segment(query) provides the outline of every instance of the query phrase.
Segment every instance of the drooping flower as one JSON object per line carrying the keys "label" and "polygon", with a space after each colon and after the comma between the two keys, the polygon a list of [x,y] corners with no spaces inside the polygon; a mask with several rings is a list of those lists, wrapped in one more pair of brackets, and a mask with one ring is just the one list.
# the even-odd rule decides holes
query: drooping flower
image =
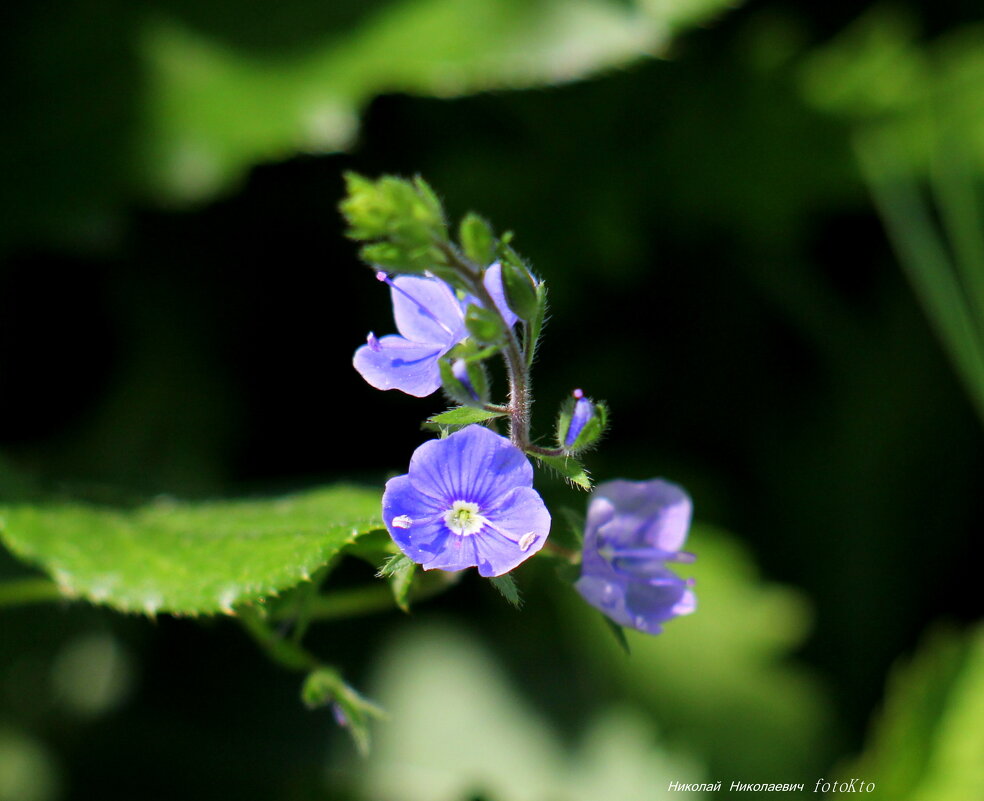
{"label": "drooping flower", "polygon": [[[392,278],[381,271],[376,277],[390,286],[395,322],[400,335],[389,335],[378,338],[370,332],[366,343],[355,352],[353,365],[371,386],[383,390],[396,389],[417,397],[424,397],[433,393],[441,386],[439,359],[469,335],[465,326],[465,310],[469,303],[482,304],[479,300],[470,296],[460,299],[451,286],[438,278],[410,275],[403,275]],[[509,327],[518,320],[506,304],[500,265],[494,264],[485,271],[483,284]]]}
{"label": "drooping flower", "polygon": [[532,488],[533,470],[526,456],[507,439],[480,425],[471,425],[445,438],[423,443],[412,456],[408,473],[388,480],[383,497],[383,519],[392,538],[406,555],[427,569],[458,571],[475,565],[482,576],[498,576],[508,572],[542,548],[550,529],[551,517],[538,493]]}
{"label": "drooping flower", "polygon": [[692,513],[692,501],[681,487],[660,479],[641,482],[618,480],[598,485],[593,492],[587,515],[581,576],[574,586],[589,603],[619,624],[653,634],[662,631],[661,622],[693,612],[696,606],[692,580],[683,580],[665,566],[667,562],[690,563],[696,557],[681,550],[687,535]]}
{"label": "drooping flower", "polygon": [[575,400],[573,412],[564,441],[564,445],[567,449],[574,445],[581,432],[594,415],[595,407],[591,400],[585,397],[582,389],[575,389],[572,394]]}

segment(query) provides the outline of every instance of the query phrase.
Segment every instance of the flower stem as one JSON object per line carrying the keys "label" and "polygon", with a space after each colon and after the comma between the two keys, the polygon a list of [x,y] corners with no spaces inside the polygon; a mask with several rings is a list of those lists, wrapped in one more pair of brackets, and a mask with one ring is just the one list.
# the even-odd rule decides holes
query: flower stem
{"label": "flower stem", "polygon": [[519,449],[526,450],[530,444],[530,409],[532,402],[528,364],[513,328],[508,325],[482,281],[481,269],[467,260],[448,240],[440,240],[435,243],[448,262],[482,303],[485,308],[495,312],[500,319],[505,333],[505,346],[502,354],[505,362],[509,384],[509,395],[510,439]]}
{"label": "flower stem", "polygon": [[525,447],[525,451],[528,453],[539,456],[554,457],[561,457],[567,455],[567,451],[563,448],[546,448],[529,443]]}
{"label": "flower stem", "polygon": [[257,609],[250,607],[242,607],[237,610],[237,615],[245,629],[259,646],[268,654],[273,661],[290,670],[308,673],[321,667],[320,660],[296,642],[282,637],[270,626],[267,620]]}
{"label": "flower stem", "polygon": [[[304,600],[304,613],[309,620],[327,620],[349,618],[390,611],[397,607],[392,592],[388,586],[374,584],[317,595]],[[422,576],[414,583],[409,599],[411,603],[418,602],[440,594],[457,581],[457,577],[452,574],[436,571]],[[278,621],[292,618],[299,611],[292,605],[272,612],[271,620]],[[455,576],[449,580],[448,576]]]}

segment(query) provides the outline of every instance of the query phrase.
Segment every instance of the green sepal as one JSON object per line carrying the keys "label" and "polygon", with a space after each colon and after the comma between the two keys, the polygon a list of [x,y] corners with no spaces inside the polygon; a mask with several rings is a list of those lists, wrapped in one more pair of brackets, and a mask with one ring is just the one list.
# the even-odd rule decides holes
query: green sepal
{"label": "green sepal", "polygon": [[370,744],[369,721],[373,718],[384,718],[385,714],[381,708],[361,695],[346,683],[335,669],[328,667],[320,667],[308,674],[301,688],[301,699],[308,708],[313,709],[330,705],[335,706],[335,718],[350,734],[359,752],[364,756],[368,755]]}
{"label": "green sepal", "polygon": [[558,417],[556,429],[557,445],[568,453],[577,454],[589,449],[597,444],[606,430],[608,422],[608,412],[607,405],[603,402],[595,402],[589,399],[593,406],[593,414],[570,447],[564,445],[577,401],[570,397],[562,404]]}
{"label": "green sepal", "polygon": [[465,406],[480,407],[486,403],[488,398],[488,378],[483,364],[479,362],[465,362],[465,367],[474,395],[464,383],[454,374],[451,362],[443,358],[439,363],[439,367],[442,383],[442,388],[451,400]]}
{"label": "green sepal", "polygon": [[625,632],[624,627],[602,614],[602,618],[618,644],[627,656],[631,656],[631,649]]}
{"label": "green sepal", "polygon": [[593,485],[588,472],[575,457],[569,455],[561,456],[550,456],[534,453],[535,458],[544,466],[553,470],[574,486],[578,486],[586,490],[591,490]]}
{"label": "green sepal", "polygon": [[400,553],[392,556],[382,565],[377,573],[377,577],[389,579],[390,585],[396,605],[404,612],[409,612],[409,597],[418,564],[404,554]]}
{"label": "green sepal", "polygon": [[528,322],[524,338],[524,350],[528,367],[532,364],[546,317],[548,307],[547,290],[546,282],[541,280],[536,287],[537,307],[535,316]]}
{"label": "green sepal", "polygon": [[516,581],[510,573],[505,575],[489,578],[491,584],[503,597],[512,606],[517,610],[522,608],[523,602]]}
{"label": "green sepal", "polygon": [[487,221],[473,212],[469,212],[462,219],[459,228],[459,239],[462,250],[467,258],[477,266],[484,268],[493,262],[495,251],[495,239],[493,230]]}
{"label": "green sepal", "polygon": [[380,566],[376,574],[377,578],[390,578],[406,568],[408,564],[411,565],[416,564],[407,556],[401,552],[400,553],[392,554]]}
{"label": "green sepal", "polygon": [[497,311],[483,308],[474,304],[469,304],[465,316],[465,324],[472,337],[481,344],[492,344],[498,341],[503,335],[503,322]]}
{"label": "green sepal", "polygon": [[502,270],[503,286],[508,306],[521,320],[528,321],[535,319],[538,313],[537,284],[530,272],[524,265],[510,262],[502,263]]}
{"label": "green sepal", "polygon": [[481,408],[462,406],[431,416],[426,422],[441,425],[464,426],[506,416],[505,413],[489,411]]}

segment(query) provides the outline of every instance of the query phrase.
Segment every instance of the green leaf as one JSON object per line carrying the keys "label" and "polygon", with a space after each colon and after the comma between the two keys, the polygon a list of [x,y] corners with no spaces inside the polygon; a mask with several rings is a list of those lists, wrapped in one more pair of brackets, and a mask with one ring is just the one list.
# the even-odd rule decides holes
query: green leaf
{"label": "green leaf", "polygon": [[984,627],[979,626],[964,634],[943,630],[933,632],[909,663],[896,667],[889,679],[884,707],[873,728],[865,753],[850,769],[850,775],[864,776],[866,781],[875,781],[879,792],[886,797],[903,801],[957,801],[979,797],[984,785],[984,728],[980,725],[984,717]]}
{"label": "green leaf", "polygon": [[379,491],[341,485],[273,499],[191,503],[163,500],[132,510],[77,503],[54,503],[42,506],[14,505],[0,507],[0,536],[15,554],[47,571],[66,594],[129,612],[189,615],[229,613],[239,604],[265,599],[308,579],[313,573],[361,535],[381,527]]}
{"label": "green leaf", "polygon": [[459,238],[462,250],[468,259],[480,267],[484,268],[491,264],[494,257],[494,246],[495,242],[493,230],[487,221],[473,212],[469,212],[461,221],[459,228]]}
{"label": "green leaf", "polygon": [[462,406],[445,411],[428,418],[427,422],[440,425],[464,426],[506,416],[501,412],[495,412],[473,407]]}
{"label": "green leaf", "polygon": [[516,581],[510,573],[504,575],[490,578],[490,583],[505,599],[512,606],[517,609],[521,609],[522,605],[522,599]]}
{"label": "green leaf", "polygon": [[534,454],[541,464],[553,470],[571,483],[589,491],[593,485],[589,474],[580,462],[574,456],[549,456]]}

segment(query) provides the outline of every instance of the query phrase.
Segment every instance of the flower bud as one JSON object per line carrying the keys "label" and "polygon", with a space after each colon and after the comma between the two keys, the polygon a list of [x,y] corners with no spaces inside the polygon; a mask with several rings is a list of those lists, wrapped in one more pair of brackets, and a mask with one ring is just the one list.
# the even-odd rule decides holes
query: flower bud
{"label": "flower bud", "polygon": [[581,389],[575,389],[572,393],[572,398],[567,401],[560,414],[557,433],[560,446],[570,452],[581,450],[595,443],[603,432],[607,421],[607,411],[604,404],[597,404],[585,396]]}
{"label": "flower bud", "polygon": [[519,318],[528,321],[536,316],[538,308],[537,286],[534,278],[526,267],[516,262],[506,260],[502,264],[502,273],[505,292],[508,305]]}
{"label": "flower bud", "polygon": [[484,308],[475,304],[470,304],[466,310],[465,319],[466,328],[474,339],[481,344],[491,344],[497,342],[503,335],[503,320],[496,311]]}

